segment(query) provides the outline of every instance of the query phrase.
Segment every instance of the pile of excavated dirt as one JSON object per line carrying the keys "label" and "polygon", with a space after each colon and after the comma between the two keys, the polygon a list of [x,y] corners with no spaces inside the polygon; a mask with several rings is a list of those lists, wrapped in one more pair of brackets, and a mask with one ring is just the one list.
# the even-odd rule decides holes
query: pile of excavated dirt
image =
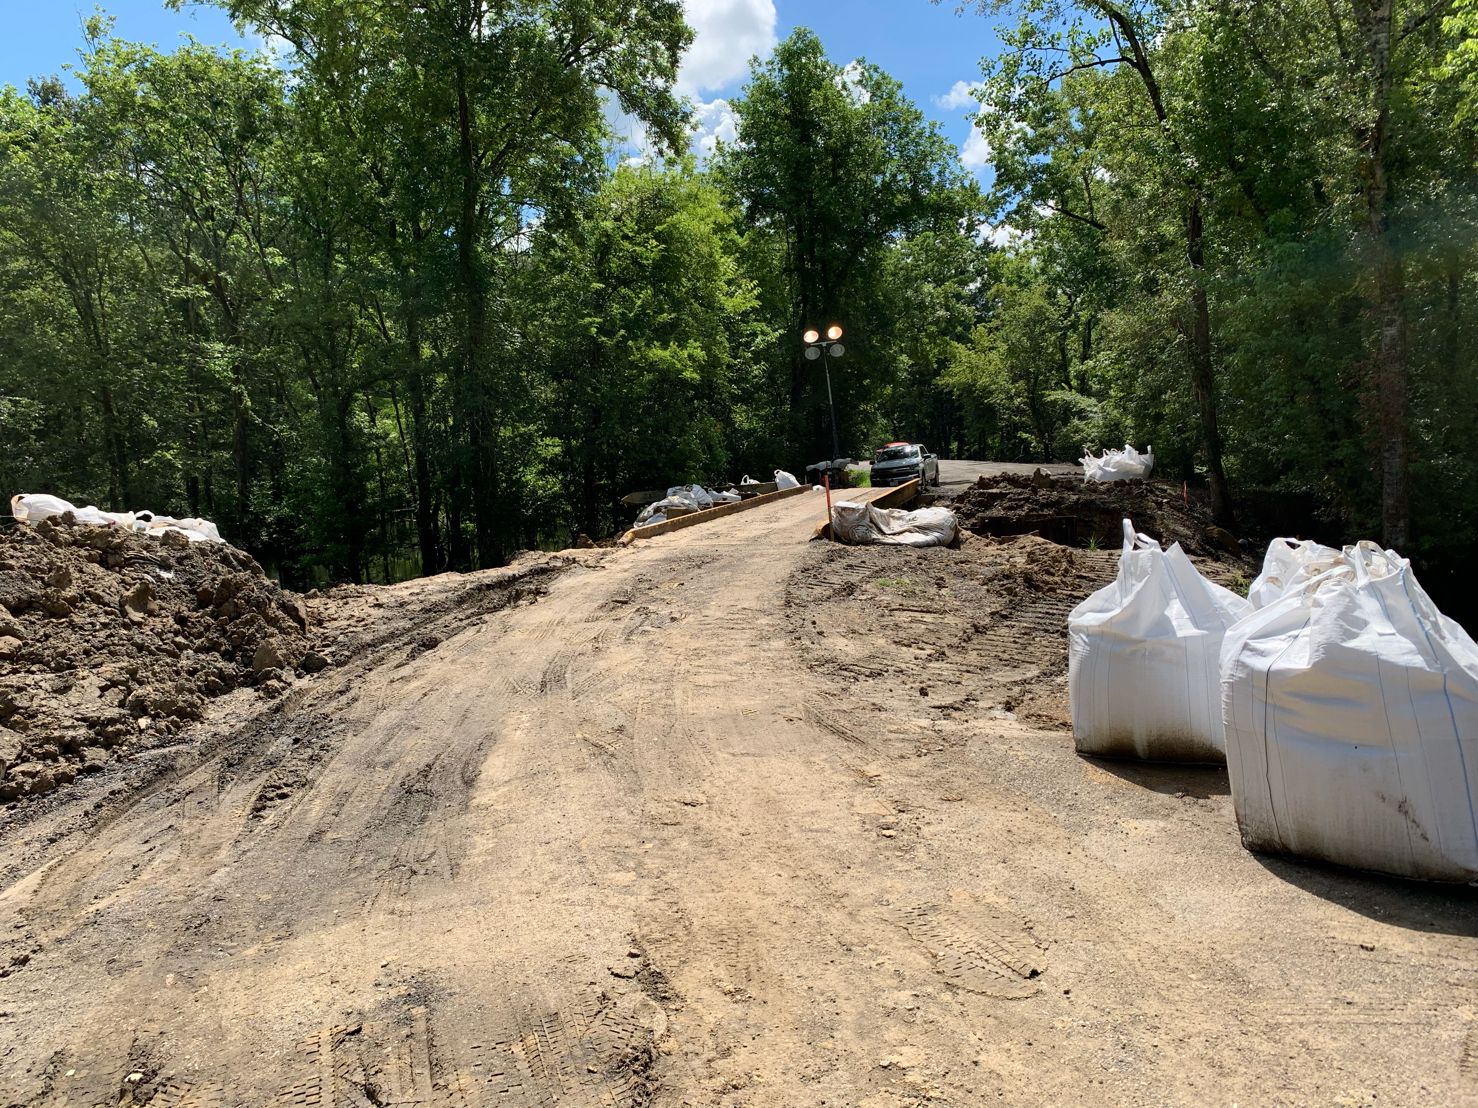
{"label": "pile of excavated dirt", "polygon": [[152,538],[115,528],[73,524],[66,516],[0,533],[0,802],[41,795],[139,751],[161,745],[190,721],[200,718],[207,700],[239,686],[256,685],[270,693],[280,691],[294,668],[320,669],[325,659],[307,650],[308,609],[298,597],[278,587],[249,554],[222,543],[189,543],[182,534]]}
{"label": "pile of excavated dirt", "polygon": [[953,505],[963,527],[979,535],[1004,536],[1035,533],[1060,545],[1118,550],[1122,540],[1121,520],[1130,518],[1137,530],[1167,545],[1178,542],[1188,554],[1221,559],[1247,557],[1237,538],[1213,522],[1208,507],[1170,482],[1135,480],[1094,484],[1075,476],[1053,476],[1040,471],[1030,476],[1015,474],[983,476],[956,499]]}
{"label": "pile of excavated dirt", "polygon": [[[827,726],[865,729],[872,707],[844,708],[855,690],[866,689],[869,702],[898,705],[905,724],[949,727],[1003,718],[1026,720],[1041,728],[1069,728],[1067,621],[1072,608],[1117,575],[1119,547],[1083,550],[1029,534],[972,538],[959,549],[811,544],[807,565],[787,586],[786,611],[790,632],[808,669],[824,677],[837,708]],[[1191,556],[1200,573],[1227,587],[1245,590],[1248,569],[1237,559]]]}
{"label": "pile of excavated dirt", "polygon": [[948,729],[972,721],[1018,717],[1049,728],[1067,727],[1067,615],[1076,604],[1115,576],[1117,551],[1075,549],[1030,535],[968,540],[960,550],[883,546],[859,547],[814,543],[807,569],[793,578],[786,592],[790,631],[808,668],[825,678],[839,709],[833,717],[851,726],[869,718],[870,708],[845,709],[850,689],[868,689],[868,698],[896,704],[906,725]]}

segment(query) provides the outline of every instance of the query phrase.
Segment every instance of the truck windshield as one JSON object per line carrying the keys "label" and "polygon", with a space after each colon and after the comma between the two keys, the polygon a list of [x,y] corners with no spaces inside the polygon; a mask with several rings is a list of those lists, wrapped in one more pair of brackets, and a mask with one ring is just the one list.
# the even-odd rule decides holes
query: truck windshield
{"label": "truck windshield", "polygon": [[917,456],[918,450],[916,446],[910,445],[889,446],[878,450],[875,457],[875,462],[888,462],[913,459]]}

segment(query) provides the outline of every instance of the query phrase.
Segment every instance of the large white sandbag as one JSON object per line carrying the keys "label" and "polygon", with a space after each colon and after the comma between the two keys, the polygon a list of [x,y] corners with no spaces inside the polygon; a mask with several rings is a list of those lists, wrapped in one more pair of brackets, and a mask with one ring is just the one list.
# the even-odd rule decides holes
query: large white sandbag
{"label": "large white sandbag", "polygon": [[667,489],[668,498],[679,498],[690,502],[698,510],[704,510],[713,506],[714,501],[710,493],[702,485],[695,484],[688,486],[678,486]]}
{"label": "large white sandbag", "polygon": [[11,514],[17,521],[37,523],[44,519],[58,516],[69,511],[76,512],[76,507],[70,502],[61,498],[47,494],[17,494],[11,497]]}
{"label": "large white sandbag", "polygon": [[1293,854],[1410,877],[1459,881],[1478,879],[1478,646],[1461,627],[1438,611],[1414,578],[1408,561],[1369,542],[1343,549],[1346,565],[1336,567],[1255,613],[1227,634],[1221,659],[1223,708],[1232,796],[1243,842],[1249,849]]}
{"label": "large white sandbag", "polygon": [[1153,469],[1154,461],[1152,446],[1148,447],[1145,453],[1141,454],[1127,443],[1122,451],[1114,449],[1106,449],[1101,458],[1095,458],[1090,449],[1085,448],[1085,455],[1081,460],[1086,481],[1099,482],[1147,478]]}
{"label": "large white sandbag", "polygon": [[216,525],[211,521],[198,517],[188,517],[178,521],[177,526],[182,529],[197,533],[206,541],[219,542],[223,541]]}
{"label": "large white sandbag", "polygon": [[1160,761],[1220,762],[1224,759],[1219,682],[1219,654],[1226,629],[1252,611],[1250,603],[1202,576],[1177,544],[1164,551],[1154,539],[1136,534],[1130,521],[1123,520],[1123,548],[1116,580],[1080,603],[1069,616],[1069,687],[1075,744],[1079,753]]}
{"label": "large white sandbag", "polygon": [[116,526],[117,522],[111,513],[106,512],[94,505],[88,505],[74,510],[74,516],[78,523],[99,526]]}
{"label": "large white sandbag", "polygon": [[793,475],[786,471],[778,469],[774,471],[774,477],[778,490],[782,490],[799,487],[799,483]]}
{"label": "large white sandbag", "polygon": [[1262,571],[1249,588],[1248,597],[1254,608],[1260,609],[1267,606],[1288,593],[1299,589],[1310,580],[1338,566],[1347,564],[1341,551],[1310,541],[1278,537],[1271,542],[1265,555]]}
{"label": "large white sandbag", "polygon": [[954,541],[958,528],[955,514],[947,508],[933,507],[909,511],[898,509],[882,509],[866,502],[841,501],[833,504],[831,517],[833,538],[845,543],[857,545],[881,544],[885,545],[944,546]]}

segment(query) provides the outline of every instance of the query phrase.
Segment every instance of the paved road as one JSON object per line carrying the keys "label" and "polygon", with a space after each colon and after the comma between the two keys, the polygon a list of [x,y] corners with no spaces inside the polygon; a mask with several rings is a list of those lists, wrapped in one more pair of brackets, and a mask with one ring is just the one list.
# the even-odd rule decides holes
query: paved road
{"label": "paved road", "polygon": [[940,460],[940,486],[948,492],[952,488],[967,485],[983,474],[1018,473],[1029,475],[1039,468],[1053,474],[1082,474],[1081,466],[1074,463],[1019,463],[966,460]]}
{"label": "paved road", "polygon": [[[1029,475],[1039,468],[1053,474],[1064,475],[1082,474],[1081,466],[1075,463],[1020,463],[951,459],[939,461],[939,483],[942,490],[948,492],[957,492],[983,474],[1020,473]],[[856,463],[852,468],[861,469],[870,469],[870,462]]]}

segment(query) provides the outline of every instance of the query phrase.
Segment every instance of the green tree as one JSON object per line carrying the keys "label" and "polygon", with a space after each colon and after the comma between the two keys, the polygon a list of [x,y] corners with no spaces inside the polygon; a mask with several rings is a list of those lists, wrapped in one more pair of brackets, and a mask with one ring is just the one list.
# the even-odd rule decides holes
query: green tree
{"label": "green tree", "polygon": [[[512,277],[507,245],[522,234],[530,212],[565,204],[597,183],[602,156],[604,97],[611,96],[672,150],[686,140],[686,111],[670,90],[690,35],[677,0],[567,0],[506,4],[480,0],[301,0],[228,0],[233,16],[291,44],[300,75],[358,109],[339,118],[352,132],[397,136],[417,158],[373,157],[363,191],[387,198],[388,215],[413,217],[380,222],[384,234],[430,236],[446,229],[453,256],[429,274],[397,249],[406,283],[430,277],[449,304],[443,353],[451,411],[449,558],[454,565],[483,564],[499,564],[509,548],[504,522],[518,507],[520,444],[526,435],[517,416],[529,391],[513,353],[520,346],[506,302]],[[362,115],[388,109],[394,116],[389,129]],[[439,183],[434,197],[404,175]],[[463,511],[471,515],[472,544],[462,530]],[[405,320],[405,331],[420,330],[418,318]]]}
{"label": "green tree", "polygon": [[814,363],[805,361],[799,335],[807,327],[839,322],[847,329],[845,372],[833,374],[844,445],[870,434],[891,368],[885,350],[905,321],[872,294],[882,286],[884,259],[901,238],[944,232],[956,234],[975,213],[975,193],[959,168],[956,150],[902,93],[900,85],[876,67],[859,61],[843,67],[829,60],[814,33],[799,28],[767,60],[755,62],[743,95],[734,102],[740,140],[720,149],[715,172],[737,201],[752,237],[746,256],[759,279],[766,312],[780,339],[771,355],[789,424],[781,448],[791,457],[819,458],[830,453],[825,390]]}
{"label": "green tree", "polygon": [[[1135,225],[1109,227],[1110,215],[1094,202],[1097,185],[1091,151],[1105,149],[1119,175],[1138,184],[1173,224],[1182,262],[1175,270],[1164,266],[1163,275],[1180,286],[1185,307],[1178,327],[1198,416],[1201,449],[1216,519],[1229,522],[1233,509],[1224,467],[1208,277],[1205,166],[1190,156],[1188,131],[1194,127],[1195,104],[1184,97],[1173,52],[1160,45],[1192,17],[1190,10],[1154,0],[1125,4],[1088,0],[1076,5],[1062,0],[987,0],[976,7],[986,13],[1012,12],[1018,22],[1003,34],[1007,52],[987,63],[979,122],[991,146],[1000,177],[996,192],[1002,201],[1046,210],[1094,228],[1137,237]],[[1134,224],[1143,218],[1147,209],[1121,211]],[[1155,219],[1157,235],[1165,230],[1162,219]]]}
{"label": "green tree", "polygon": [[618,521],[613,513],[619,495],[632,489],[699,481],[711,483],[727,475],[734,408],[743,402],[732,383],[745,377],[767,332],[757,318],[754,286],[737,270],[737,232],[717,190],[686,166],[667,170],[623,168],[570,221],[535,235],[533,281],[548,312],[536,327],[548,356],[553,424],[563,444],[565,477],[580,528],[591,535],[606,535]]}

